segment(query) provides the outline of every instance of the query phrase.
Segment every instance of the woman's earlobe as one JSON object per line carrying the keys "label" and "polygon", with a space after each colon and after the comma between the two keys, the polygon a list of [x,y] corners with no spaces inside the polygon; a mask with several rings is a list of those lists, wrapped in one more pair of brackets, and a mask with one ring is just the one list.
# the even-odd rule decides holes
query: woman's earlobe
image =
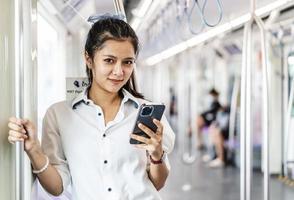
{"label": "woman's earlobe", "polygon": [[86,58],[86,63],[87,67],[91,69],[92,67],[92,62],[90,58]]}
{"label": "woman's earlobe", "polygon": [[88,54],[86,51],[84,56],[87,67],[91,69],[92,67],[92,60]]}
{"label": "woman's earlobe", "polygon": [[87,69],[88,67],[91,71],[92,67],[92,63],[87,63],[86,66],[87,64]]}

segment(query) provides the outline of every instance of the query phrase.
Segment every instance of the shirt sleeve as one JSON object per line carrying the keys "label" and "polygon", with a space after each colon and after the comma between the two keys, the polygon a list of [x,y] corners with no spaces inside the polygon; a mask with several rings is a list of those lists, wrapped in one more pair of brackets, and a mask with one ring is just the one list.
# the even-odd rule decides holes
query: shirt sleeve
{"label": "shirt sleeve", "polygon": [[49,108],[47,111],[43,120],[42,140],[41,144],[43,152],[47,155],[50,161],[50,164],[55,167],[62,179],[63,187],[63,193],[67,188],[67,187],[70,183],[71,178],[70,177],[70,173],[67,161],[63,151],[61,138],[55,114],[53,110],[54,109]]}
{"label": "shirt sleeve", "polygon": [[[164,114],[161,120],[161,122],[163,126],[163,137],[162,141],[163,147],[164,152],[167,154],[171,153],[173,149],[175,141],[175,135],[170,125],[165,116]],[[170,170],[170,166],[169,161],[167,156],[165,156],[164,160],[168,169]]]}

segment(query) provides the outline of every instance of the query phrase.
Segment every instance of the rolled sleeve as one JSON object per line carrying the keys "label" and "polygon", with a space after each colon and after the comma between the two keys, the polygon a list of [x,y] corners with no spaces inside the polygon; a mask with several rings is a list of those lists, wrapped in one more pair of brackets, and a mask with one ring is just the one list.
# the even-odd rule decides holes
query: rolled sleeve
{"label": "rolled sleeve", "polygon": [[[170,125],[165,116],[164,114],[161,120],[161,121],[161,122],[163,126],[163,137],[162,141],[163,145],[163,149],[166,154],[168,154],[171,153],[174,147],[175,139],[175,135]],[[168,169],[170,170],[170,164],[168,158],[168,156],[166,155],[164,159],[164,161]]]}
{"label": "rolled sleeve", "polygon": [[161,122],[163,126],[163,150],[168,154],[172,151],[174,146],[175,140],[175,135],[170,125],[165,116],[164,114],[161,120],[161,121]]}
{"label": "rolled sleeve", "polygon": [[47,111],[43,120],[42,140],[41,144],[43,152],[47,155],[50,161],[50,164],[55,167],[62,179],[63,187],[63,191],[65,191],[70,183],[71,178],[70,177],[70,173],[68,163],[63,151],[60,133],[59,131],[55,114],[53,110],[49,108]]}

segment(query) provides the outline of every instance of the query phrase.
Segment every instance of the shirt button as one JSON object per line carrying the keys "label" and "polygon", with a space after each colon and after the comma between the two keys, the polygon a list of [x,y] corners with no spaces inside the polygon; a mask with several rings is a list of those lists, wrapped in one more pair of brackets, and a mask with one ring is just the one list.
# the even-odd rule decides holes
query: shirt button
{"label": "shirt button", "polygon": [[101,113],[98,113],[98,116],[101,116]]}
{"label": "shirt button", "polygon": [[108,191],[111,192],[113,190],[110,188],[108,188]]}
{"label": "shirt button", "polygon": [[104,164],[107,164],[109,162],[106,160],[104,160]]}
{"label": "shirt button", "polygon": [[103,137],[106,137],[106,134],[103,134]]}

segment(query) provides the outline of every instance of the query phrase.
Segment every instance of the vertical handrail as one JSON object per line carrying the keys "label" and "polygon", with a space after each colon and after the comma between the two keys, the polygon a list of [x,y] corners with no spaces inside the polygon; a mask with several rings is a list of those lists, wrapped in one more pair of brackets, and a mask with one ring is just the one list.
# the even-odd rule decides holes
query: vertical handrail
{"label": "vertical handrail", "polygon": [[251,96],[251,90],[252,86],[251,82],[252,78],[252,56],[251,52],[252,40],[252,27],[253,21],[252,18],[249,22],[248,30],[247,45],[246,49],[247,53],[246,70],[246,118],[246,127],[245,134],[246,142],[245,146],[246,150],[246,178],[245,176],[246,182],[246,200],[250,200],[251,198],[251,190],[252,184],[251,186],[252,172],[252,133],[251,129],[252,125],[251,116],[252,118],[252,112],[251,107],[252,109]]}
{"label": "vertical handrail", "polygon": [[[24,96],[24,88],[23,90],[24,84],[24,44],[23,19],[23,7],[22,0],[15,0],[15,7],[14,12],[15,10],[15,113],[17,118],[23,118],[24,112],[23,114],[24,108],[23,109]],[[24,142],[16,142],[15,147],[15,157],[16,155],[15,164],[15,194],[16,200],[24,200]]]}
{"label": "vertical handrail", "polygon": [[287,109],[286,107],[288,102],[287,101],[287,96],[285,91],[288,91],[285,83],[286,82],[285,73],[286,75],[285,70],[287,70],[285,66],[284,57],[284,43],[283,43],[281,38],[279,38],[281,53],[281,63],[282,71],[281,69],[282,74],[281,79],[282,79],[281,90],[281,109],[282,113],[281,118],[282,123],[283,123],[281,127],[282,138],[281,142],[282,150],[281,155],[282,159],[281,174],[283,178],[285,175],[284,167],[285,163],[285,144],[286,126],[286,120],[285,115],[287,115]]}
{"label": "vertical handrail", "polygon": [[263,161],[264,171],[264,200],[269,200],[269,130],[269,112],[268,81],[268,65],[267,61],[266,36],[265,29],[263,23],[261,19],[255,15],[256,5],[256,0],[250,0],[251,6],[251,20],[245,25],[244,34],[244,42],[242,63],[241,88],[241,157],[241,176],[240,180],[241,190],[241,200],[250,200],[251,198],[252,158],[252,143],[251,120],[251,60],[251,55],[252,29],[252,25],[254,21],[257,23],[259,30],[260,28],[261,40],[262,63],[263,71],[262,69],[263,77],[262,85],[263,107],[263,118],[262,125],[263,123],[264,149],[264,157]]}
{"label": "vertical handrail", "polygon": [[263,77],[262,81],[263,103],[263,131],[264,153],[264,160],[263,158],[264,164],[263,163],[264,170],[264,200],[268,200],[269,198],[269,98],[268,94],[269,89],[268,88],[268,67],[267,58],[266,39],[266,35],[264,25],[262,21],[259,17],[255,16],[255,20],[260,30],[261,38],[261,42],[262,64],[262,69]]}
{"label": "vertical handrail", "polygon": [[252,162],[252,143],[251,120],[251,81],[252,69],[251,64],[252,61],[251,54],[252,32],[253,16],[250,21],[245,24],[244,32],[243,51],[242,65],[241,84],[241,134],[240,140],[241,142],[241,176],[240,181],[241,191],[240,196],[241,194],[241,200],[250,200],[251,196]]}
{"label": "vertical handrail", "polygon": [[125,12],[123,4],[123,1],[121,0],[113,0],[114,5],[115,9],[115,12],[118,14],[120,14],[124,16],[124,20],[127,21]]}
{"label": "vertical handrail", "polygon": [[246,141],[246,133],[245,135],[246,127],[246,78],[247,54],[247,50],[248,32],[250,24],[246,23],[244,29],[242,57],[241,79],[241,95],[240,122],[240,200],[246,200],[246,158],[246,145],[245,147]]}
{"label": "vertical handrail", "polygon": [[286,138],[284,150],[285,156],[284,164],[284,168],[285,176],[287,176],[288,155],[289,141],[290,130],[291,112],[293,104],[294,98],[294,82],[293,78],[290,79],[291,83],[290,90],[290,94],[288,103],[287,112],[286,124],[285,137]]}
{"label": "vertical handrail", "polygon": [[235,77],[233,90],[232,93],[230,109],[229,127],[229,146],[232,150],[233,148],[234,135],[236,122],[237,113],[238,101],[238,97],[240,85],[239,77]]}

